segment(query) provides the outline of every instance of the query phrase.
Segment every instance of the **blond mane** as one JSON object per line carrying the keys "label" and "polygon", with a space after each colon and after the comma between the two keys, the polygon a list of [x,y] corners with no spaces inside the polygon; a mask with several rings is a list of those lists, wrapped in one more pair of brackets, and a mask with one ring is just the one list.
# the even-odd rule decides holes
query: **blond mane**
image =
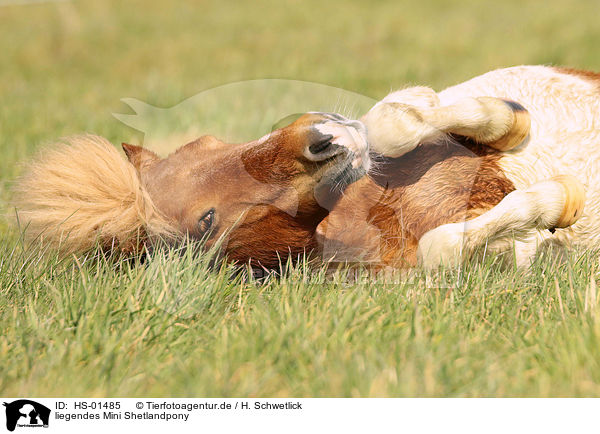
{"label": "blond mane", "polygon": [[90,250],[99,243],[100,247],[130,252],[138,250],[149,237],[174,237],[177,231],[158,211],[141,183],[135,168],[121,156],[114,146],[104,138],[93,135],[80,135],[68,138],[46,150],[33,162],[28,165],[23,176],[17,181],[15,189],[15,204],[18,222],[28,240],[35,239],[64,253],[76,253]]}

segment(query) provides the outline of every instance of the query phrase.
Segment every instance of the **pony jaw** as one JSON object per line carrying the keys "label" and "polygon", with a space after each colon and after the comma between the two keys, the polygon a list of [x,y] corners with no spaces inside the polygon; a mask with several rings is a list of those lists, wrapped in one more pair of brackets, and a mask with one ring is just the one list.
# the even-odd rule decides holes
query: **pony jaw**
{"label": "pony jaw", "polygon": [[323,173],[318,182],[317,188],[328,186],[334,191],[342,192],[346,187],[364,176],[367,172],[363,165],[362,157],[345,148],[345,152],[340,153],[331,159],[331,163],[323,168]]}

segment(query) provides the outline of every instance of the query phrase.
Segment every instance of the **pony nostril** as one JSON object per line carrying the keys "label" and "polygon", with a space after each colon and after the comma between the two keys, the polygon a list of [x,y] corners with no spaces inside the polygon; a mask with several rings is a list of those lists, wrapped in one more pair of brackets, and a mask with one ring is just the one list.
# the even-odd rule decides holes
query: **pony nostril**
{"label": "pony nostril", "polygon": [[323,136],[318,142],[314,143],[309,146],[309,151],[313,154],[318,154],[323,152],[328,149],[331,145],[331,140],[334,136],[330,134],[329,135]]}

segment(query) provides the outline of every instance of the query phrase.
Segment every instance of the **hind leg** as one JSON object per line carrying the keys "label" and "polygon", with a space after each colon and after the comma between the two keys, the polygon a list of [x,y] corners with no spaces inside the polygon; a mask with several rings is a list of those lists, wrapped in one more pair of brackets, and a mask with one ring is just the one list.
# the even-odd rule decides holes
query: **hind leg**
{"label": "hind leg", "polygon": [[390,157],[398,157],[412,150],[421,143],[434,142],[449,133],[468,137],[479,143],[487,145],[501,151],[509,150],[519,145],[529,133],[530,121],[528,112],[518,103],[490,97],[466,98],[448,106],[441,106],[436,93],[429,88],[415,87],[392,93],[374,106],[362,119],[368,129],[368,140],[373,150]]}
{"label": "hind leg", "polygon": [[522,258],[517,258],[517,262],[525,263],[532,248],[536,231],[559,227],[566,227],[576,222],[582,214],[585,198],[585,194],[582,185],[573,177],[561,176],[548,181],[539,182],[526,189],[513,191],[492,209],[476,218],[463,222],[442,225],[424,234],[418,242],[418,260],[425,268],[434,268],[441,265],[454,267],[480,247],[488,245],[497,249],[503,245],[510,247],[513,239],[522,242],[519,246]]}
{"label": "hind leg", "polygon": [[509,253],[514,255],[514,263],[519,268],[526,268],[531,265],[540,248],[553,238],[553,234],[548,230],[534,230],[531,236],[523,239],[505,238],[492,243],[485,246],[484,253]]}

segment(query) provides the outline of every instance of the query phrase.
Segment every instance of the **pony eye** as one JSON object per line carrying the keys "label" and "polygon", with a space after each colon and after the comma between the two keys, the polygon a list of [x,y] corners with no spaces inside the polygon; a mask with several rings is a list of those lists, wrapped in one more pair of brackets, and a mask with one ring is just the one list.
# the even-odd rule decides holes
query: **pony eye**
{"label": "pony eye", "polygon": [[215,210],[216,209],[212,208],[207,212],[199,219],[198,223],[198,227],[200,234],[204,234],[209,231],[212,227],[215,219]]}

